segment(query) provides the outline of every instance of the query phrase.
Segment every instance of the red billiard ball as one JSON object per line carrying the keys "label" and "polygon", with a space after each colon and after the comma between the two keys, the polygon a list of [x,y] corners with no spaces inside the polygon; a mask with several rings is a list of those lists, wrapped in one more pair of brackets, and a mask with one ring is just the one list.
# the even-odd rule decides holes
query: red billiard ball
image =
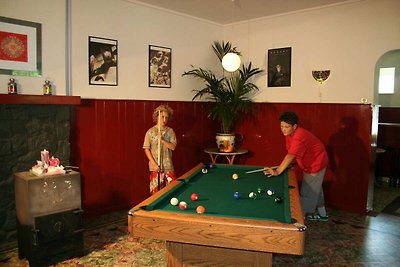
{"label": "red billiard ball", "polygon": [[196,193],[191,194],[191,197],[190,197],[192,201],[194,201],[198,200],[198,194]]}
{"label": "red billiard ball", "polygon": [[197,207],[196,210],[197,213],[202,214],[205,212],[205,207],[200,205],[200,206]]}
{"label": "red billiard ball", "polygon": [[187,209],[187,203],[183,201],[179,202],[179,207],[182,211],[183,210]]}

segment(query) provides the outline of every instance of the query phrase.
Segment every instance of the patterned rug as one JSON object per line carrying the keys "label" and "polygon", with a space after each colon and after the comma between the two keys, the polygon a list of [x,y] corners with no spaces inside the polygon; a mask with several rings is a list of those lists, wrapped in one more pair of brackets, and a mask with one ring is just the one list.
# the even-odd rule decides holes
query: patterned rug
{"label": "patterned rug", "polygon": [[[95,219],[89,219],[86,224],[86,230],[84,236],[85,255],[80,258],[74,258],[61,261],[57,259],[50,259],[58,263],[50,266],[81,267],[104,266],[165,266],[166,253],[165,252],[165,242],[161,241],[142,238],[136,238],[132,237],[127,234],[127,213],[124,211],[103,216]],[[29,262],[25,259],[18,259],[18,250],[14,249],[0,254],[0,266],[21,267],[29,267]]]}
{"label": "patterned rug", "polygon": [[[328,222],[308,222],[305,241],[305,254],[301,256],[274,254],[273,259],[273,266],[390,266],[396,266],[400,260],[400,256],[398,252],[398,246],[400,242],[399,217],[395,216],[388,217],[381,214],[375,217],[349,213],[332,210],[328,210],[330,218]],[[92,267],[97,266],[118,267],[137,266],[141,267],[150,266],[165,266],[166,258],[165,241],[131,237],[127,233],[127,213],[123,211],[88,220],[84,236],[85,256],[78,258],[67,259],[51,266]],[[18,249],[13,249],[4,253],[0,253],[0,266],[21,267],[29,267],[28,261],[24,259],[18,259]]]}

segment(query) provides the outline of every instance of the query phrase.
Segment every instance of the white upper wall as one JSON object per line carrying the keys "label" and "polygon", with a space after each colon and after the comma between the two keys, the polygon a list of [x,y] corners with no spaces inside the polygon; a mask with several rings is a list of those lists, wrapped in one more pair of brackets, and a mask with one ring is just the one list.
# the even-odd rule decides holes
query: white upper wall
{"label": "white upper wall", "polygon": [[[224,38],[233,42],[243,54],[243,59],[266,69],[266,57],[268,49],[287,47],[292,47],[292,80],[291,87],[266,87],[266,75],[256,82],[261,89],[255,101],[264,102],[313,102],[336,103],[360,103],[362,98],[366,98],[369,103],[373,103],[374,91],[375,63],[386,52],[400,47],[400,15],[400,0],[365,0],[283,15],[227,26]],[[312,78],[311,70],[331,69],[331,76],[322,86]]]}
{"label": "white upper wall", "polygon": [[[190,65],[208,68],[221,72],[219,63],[211,49],[212,41],[219,40],[231,41],[243,54],[242,58],[244,62],[252,61],[254,65],[265,69],[265,57],[268,49],[286,47],[292,47],[292,86],[267,88],[265,75],[256,81],[261,90],[256,97],[257,102],[314,102],[337,103],[360,103],[362,97],[372,104],[374,93],[374,74],[376,62],[385,52],[399,48],[400,0],[363,0],[317,9],[281,15],[227,26],[223,26],[170,12],[156,9],[122,0],[71,0],[72,66],[72,80],[71,93],[86,98],[157,100],[191,100],[193,94],[190,90],[201,88],[202,84],[193,78],[180,76],[185,71],[191,69]],[[55,95],[68,95],[66,68],[66,0],[0,0],[0,16],[8,17],[42,23],[42,46],[43,76],[39,78],[20,76],[16,77],[20,94],[42,94],[42,84],[47,77],[56,85]],[[93,36],[118,40],[118,86],[104,86],[88,85],[88,36]],[[150,44],[172,48],[172,87],[167,89],[148,87],[148,48]],[[321,86],[313,80],[310,72],[315,69],[331,69],[331,78]],[[0,75],[0,93],[7,93],[8,75]]]}
{"label": "white upper wall", "polygon": [[[222,26],[205,22],[121,0],[73,0],[72,4],[73,76],[73,93],[88,98],[127,99],[174,100],[191,100],[193,83],[192,79],[181,77],[183,72],[190,69],[191,64],[210,68],[218,64],[218,59],[211,56],[211,45],[214,40],[222,39]],[[118,86],[96,86],[88,84],[88,36],[94,36],[118,40]],[[148,77],[149,45],[154,45],[172,48],[172,88],[162,88],[148,87]]]}

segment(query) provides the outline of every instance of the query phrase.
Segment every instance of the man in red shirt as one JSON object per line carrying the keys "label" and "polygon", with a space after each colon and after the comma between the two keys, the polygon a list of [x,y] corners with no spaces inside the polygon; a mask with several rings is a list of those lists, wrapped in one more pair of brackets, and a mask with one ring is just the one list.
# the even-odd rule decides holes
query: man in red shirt
{"label": "man in red shirt", "polygon": [[277,168],[272,168],[266,167],[265,174],[268,175],[276,176],[283,172],[294,160],[303,171],[303,181],[301,187],[301,203],[304,217],[311,221],[329,221],[324,204],[324,196],[322,184],[329,161],[325,148],[322,142],[310,132],[298,126],[298,117],[295,112],[288,111],[282,113],[279,119],[282,133],[285,137],[287,154]]}

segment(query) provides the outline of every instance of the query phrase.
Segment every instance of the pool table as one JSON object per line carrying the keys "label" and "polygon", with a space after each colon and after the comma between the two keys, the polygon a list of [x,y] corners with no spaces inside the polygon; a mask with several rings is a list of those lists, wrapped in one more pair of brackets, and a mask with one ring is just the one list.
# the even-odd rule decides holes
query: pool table
{"label": "pool table", "polygon": [[[128,230],[134,237],[144,237],[162,240],[166,240],[167,254],[167,266],[208,266],[212,265],[239,266],[272,266],[272,253],[279,253],[300,255],[304,254],[304,245],[305,227],[303,219],[297,182],[294,172],[288,170],[276,177],[266,177],[263,172],[245,173],[262,168],[262,166],[254,166],[215,164],[210,165],[201,163],[158,192],[131,209],[128,215]],[[171,205],[170,200],[174,197],[187,203],[187,208],[183,211],[177,206]],[[200,205],[204,206],[206,211],[202,214],[197,213],[196,208]],[[194,193],[198,193],[198,200],[192,201],[190,196]],[[234,192],[239,192],[240,198],[234,198]],[[253,191],[256,195],[255,199],[248,196]],[[265,192],[271,190],[275,193],[271,196]],[[232,174],[237,174],[239,178],[233,179]],[[280,197],[282,202],[276,202],[276,197]]]}

